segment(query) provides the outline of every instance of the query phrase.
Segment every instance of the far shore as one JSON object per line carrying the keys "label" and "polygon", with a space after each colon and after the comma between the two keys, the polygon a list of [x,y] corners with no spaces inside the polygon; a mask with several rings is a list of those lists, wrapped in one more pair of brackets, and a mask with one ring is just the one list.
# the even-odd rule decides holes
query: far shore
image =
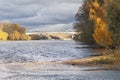
{"label": "far shore", "polygon": [[74,39],[42,39],[40,40],[0,40],[0,42],[9,41],[48,41],[46,40],[52,41],[56,40],[65,41],[70,41]]}

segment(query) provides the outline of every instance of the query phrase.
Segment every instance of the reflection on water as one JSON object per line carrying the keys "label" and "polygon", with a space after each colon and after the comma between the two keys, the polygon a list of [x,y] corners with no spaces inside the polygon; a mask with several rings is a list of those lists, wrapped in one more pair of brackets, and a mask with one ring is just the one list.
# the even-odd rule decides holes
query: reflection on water
{"label": "reflection on water", "polygon": [[6,41],[0,42],[0,80],[119,80],[120,78],[120,71],[116,71],[106,70],[108,71],[101,70],[87,71],[85,70],[91,69],[95,69],[95,67],[74,66],[70,65],[61,64],[57,63],[45,62],[43,61],[59,61],[63,60],[72,59],[81,58],[93,55],[98,55],[102,53],[103,51],[100,49],[84,48],[89,45],[84,45],[81,43],[77,43],[73,41],[56,41],[52,40],[54,41],[18,41],[14,42],[10,41],[4,42]]}

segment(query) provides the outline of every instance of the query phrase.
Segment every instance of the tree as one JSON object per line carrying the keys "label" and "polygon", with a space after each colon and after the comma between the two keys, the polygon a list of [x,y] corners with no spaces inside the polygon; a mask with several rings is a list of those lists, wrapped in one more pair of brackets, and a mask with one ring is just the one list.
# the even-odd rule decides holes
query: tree
{"label": "tree", "polygon": [[[76,33],[75,39],[77,40],[82,39],[82,41],[87,42],[86,40],[88,40],[90,36],[91,40],[92,38],[93,36],[94,39],[97,43],[98,44],[105,47],[109,48],[110,47],[120,47],[120,15],[119,17],[120,13],[120,0],[85,0],[85,1],[84,5],[80,8],[76,16],[76,20],[77,22],[74,27],[78,32],[82,32],[82,35],[81,33],[77,34]],[[92,35],[92,36],[91,38],[91,33]]]}
{"label": "tree", "polygon": [[89,9],[90,7],[89,16],[90,20],[94,21],[95,25],[94,33],[93,36],[96,42],[100,45],[107,47],[113,45],[113,41],[112,40],[111,35],[107,27],[108,27],[106,19],[106,13],[104,7],[104,5],[102,4],[100,4],[100,0],[89,0],[92,1],[88,3],[90,3]]}
{"label": "tree", "polygon": [[2,31],[3,29],[3,31],[8,33],[9,34],[13,33],[13,31],[18,31],[19,27],[19,25],[17,24],[4,24],[3,27]]}
{"label": "tree", "polygon": [[11,25],[12,31],[18,31],[19,27],[19,25],[17,24],[13,24]]}
{"label": "tree", "polygon": [[26,28],[25,27],[21,27],[17,24],[3,23],[5,24],[1,24],[0,29],[5,32],[8,33],[8,39],[11,40],[27,40],[28,36],[26,34]]}
{"label": "tree", "polygon": [[78,33],[79,34],[75,34],[74,38],[76,41],[80,41],[90,44],[96,43],[95,42],[92,35],[94,30],[94,26],[92,25],[94,25],[93,21],[89,20],[89,9],[88,4],[89,6],[88,0],[85,0],[83,5],[81,6],[83,7],[80,7],[75,17],[76,19],[76,23],[74,24],[74,28]]}
{"label": "tree", "polygon": [[110,5],[108,5],[107,9],[107,13],[108,17],[107,15],[108,19],[108,27],[112,35],[113,43],[114,41],[114,46],[116,46],[120,47],[120,0],[114,0],[112,1],[111,1]]}
{"label": "tree", "polygon": [[28,40],[28,36],[26,34],[22,33],[21,35],[20,33],[20,40]]}
{"label": "tree", "polygon": [[0,40],[7,40],[8,36],[8,34],[6,32],[0,31]]}
{"label": "tree", "polygon": [[10,38],[9,36],[10,40],[19,40],[20,38],[20,33],[17,31],[13,31],[13,32],[14,33],[10,34]]}
{"label": "tree", "polygon": [[19,27],[19,32],[22,34],[26,34],[26,28],[24,27],[20,28]]}

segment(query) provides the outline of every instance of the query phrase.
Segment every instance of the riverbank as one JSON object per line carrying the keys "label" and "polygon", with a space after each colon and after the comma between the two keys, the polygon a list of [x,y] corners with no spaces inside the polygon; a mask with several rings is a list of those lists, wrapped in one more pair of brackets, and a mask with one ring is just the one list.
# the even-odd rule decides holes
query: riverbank
{"label": "riverbank", "polygon": [[40,67],[41,66],[43,66],[54,65],[52,66],[57,65],[65,65],[72,66],[70,65],[84,67],[84,68],[88,67],[92,67],[90,68],[85,69],[82,71],[92,71],[96,70],[94,71],[99,70],[118,70],[119,72],[120,68],[120,61],[116,61],[116,59],[112,56],[114,55],[103,55],[105,56],[90,57],[78,59],[75,59],[63,61],[44,61],[38,62],[40,61],[36,62],[20,62],[6,63],[0,62],[0,66],[8,66],[6,67],[15,66],[21,66],[27,69],[36,69]]}
{"label": "riverbank", "polygon": [[120,60],[119,56],[120,56],[119,54],[111,54],[107,55],[97,56],[84,58],[78,59],[74,59],[61,62],[64,64],[74,65],[77,66],[75,65],[79,66],[77,65],[82,66],[87,66],[94,67],[98,67],[98,69],[105,70],[120,70]]}

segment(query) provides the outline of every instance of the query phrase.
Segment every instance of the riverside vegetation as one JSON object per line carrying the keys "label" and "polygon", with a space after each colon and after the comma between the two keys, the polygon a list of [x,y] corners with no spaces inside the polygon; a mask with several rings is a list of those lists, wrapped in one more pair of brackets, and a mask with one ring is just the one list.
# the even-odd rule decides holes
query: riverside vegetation
{"label": "riverside vegetation", "polygon": [[46,31],[46,33],[32,34],[27,35],[26,32],[26,28],[24,27],[19,27],[21,26],[17,24],[7,23],[0,23],[0,40],[50,40],[54,39],[57,40],[72,39],[72,35],[70,34],[60,33],[56,33],[48,34]]}
{"label": "riverside vegetation", "polygon": [[[80,41],[84,42],[88,44],[95,44],[105,48],[106,49],[105,54],[107,54],[102,56],[96,57],[95,57],[84,59],[88,61],[87,62],[86,64],[90,63],[91,64],[114,64],[119,65],[120,63],[120,15],[120,0],[84,0],[84,4],[79,9],[75,17],[76,19],[76,23],[74,25],[74,29],[79,33],[75,35],[74,38],[76,41]],[[76,64],[80,64],[81,63],[78,59],[77,61],[73,61],[66,62],[73,64],[75,62]]]}
{"label": "riverside vegetation", "polygon": [[26,28],[25,27],[21,27],[17,24],[4,23],[0,23],[0,40],[29,40],[30,38],[30,37],[26,35]]}

